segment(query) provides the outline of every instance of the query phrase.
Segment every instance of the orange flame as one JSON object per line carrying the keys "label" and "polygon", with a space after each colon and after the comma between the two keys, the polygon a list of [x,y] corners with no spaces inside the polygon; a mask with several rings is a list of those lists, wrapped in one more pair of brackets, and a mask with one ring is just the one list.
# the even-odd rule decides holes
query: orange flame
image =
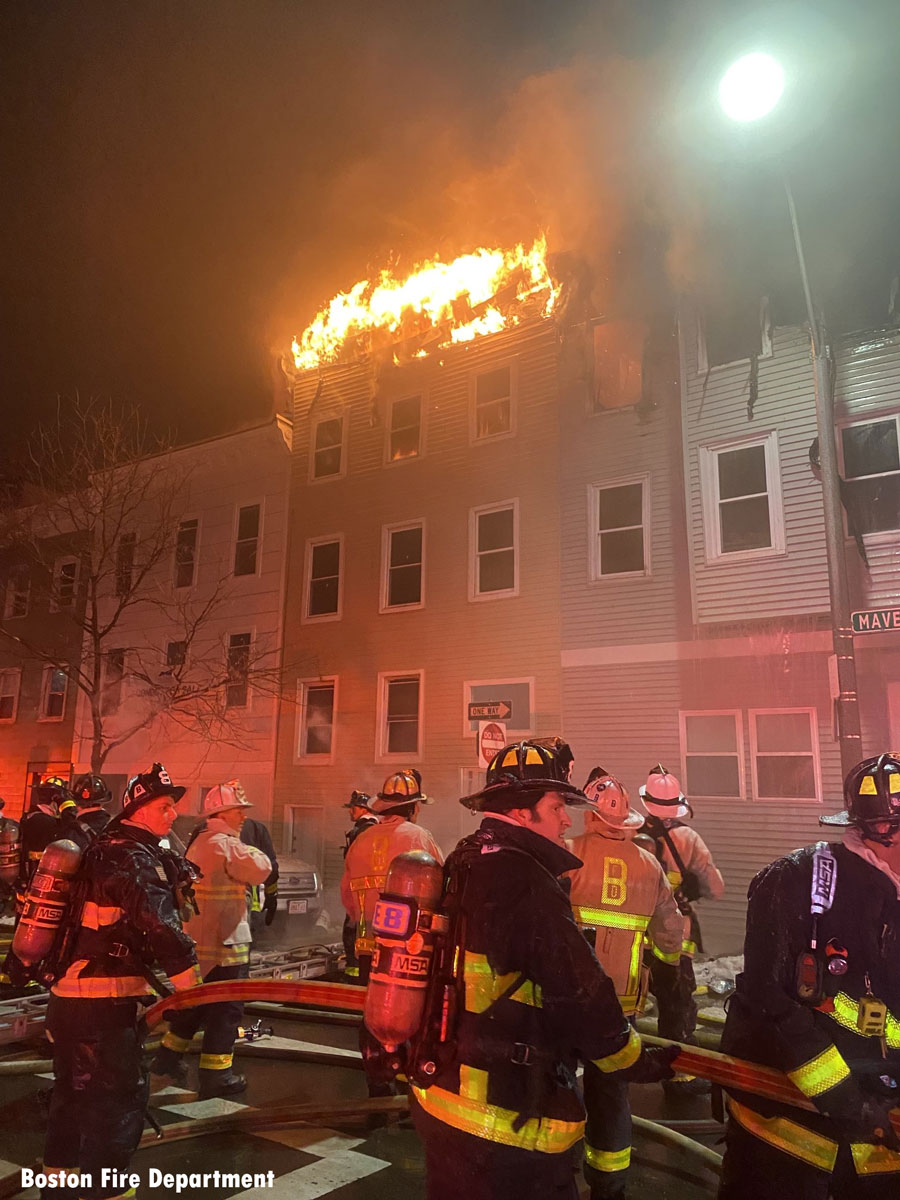
{"label": "orange flame", "polygon": [[[510,250],[479,248],[446,264],[436,257],[416,267],[405,279],[396,279],[390,270],[382,270],[376,281],[362,280],[330,302],[292,345],[295,366],[303,371],[339,359],[348,343],[353,341],[361,352],[378,340],[419,335],[440,345],[467,341],[517,324],[525,314],[515,304],[546,293],[541,315],[550,315],[560,292],[552,280],[546,264],[546,237],[542,234],[529,249],[521,244]],[[498,293],[508,291],[505,304],[499,304]]]}

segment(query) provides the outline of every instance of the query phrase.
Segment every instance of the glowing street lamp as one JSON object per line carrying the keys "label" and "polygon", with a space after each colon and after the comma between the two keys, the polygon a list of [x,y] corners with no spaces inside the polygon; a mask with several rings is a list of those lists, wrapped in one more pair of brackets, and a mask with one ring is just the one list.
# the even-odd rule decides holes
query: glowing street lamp
{"label": "glowing street lamp", "polygon": [[741,57],[727,70],[720,83],[718,92],[719,102],[724,112],[732,119],[742,123],[755,121],[765,116],[774,109],[784,90],[784,71],[778,62],[768,54],[756,52]]}

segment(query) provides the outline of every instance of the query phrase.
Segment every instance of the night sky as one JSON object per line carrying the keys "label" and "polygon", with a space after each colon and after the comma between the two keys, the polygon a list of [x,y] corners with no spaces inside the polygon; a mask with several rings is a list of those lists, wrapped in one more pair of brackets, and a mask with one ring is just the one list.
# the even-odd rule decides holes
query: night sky
{"label": "night sky", "polygon": [[[893,0],[751,7],[722,0],[457,0],[453,5],[299,0],[80,0],[76,3],[9,0],[0,14],[0,137],[2,168],[0,380],[6,449],[11,452],[63,394],[100,395],[138,403],[156,428],[192,440],[269,414],[275,359],[333,293],[392,260],[401,267],[437,251],[450,256],[483,242],[529,239],[544,226],[555,249],[576,249],[594,264],[602,300],[626,288],[642,255],[667,263],[670,283],[717,289],[725,272],[783,267],[785,226],[775,160],[789,165],[797,187],[815,282],[828,300],[895,263],[900,164],[897,112],[898,8]],[[790,109],[764,146],[737,143],[711,109],[714,71],[762,29],[775,50],[784,44],[797,73]]]}

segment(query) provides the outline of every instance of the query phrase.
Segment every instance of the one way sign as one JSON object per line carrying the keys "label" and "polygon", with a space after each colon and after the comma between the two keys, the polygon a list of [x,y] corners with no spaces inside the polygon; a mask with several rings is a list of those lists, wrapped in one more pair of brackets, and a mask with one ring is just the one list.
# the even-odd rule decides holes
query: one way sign
{"label": "one way sign", "polygon": [[512,702],[504,700],[496,701],[468,703],[468,717],[469,721],[484,720],[498,720],[505,721],[512,714]]}

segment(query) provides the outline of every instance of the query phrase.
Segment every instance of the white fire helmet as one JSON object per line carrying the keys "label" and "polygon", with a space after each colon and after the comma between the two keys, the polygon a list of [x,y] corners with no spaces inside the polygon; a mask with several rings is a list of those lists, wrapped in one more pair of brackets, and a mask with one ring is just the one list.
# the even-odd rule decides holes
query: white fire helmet
{"label": "white fire helmet", "polygon": [[248,808],[253,806],[247,800],[243,788],[239,780],[234,779],[225,783],[212,787],[206,795],[203,804],[203,810],[205,814],[210,815],[238,808]]}
{"label": "white fire helmet", "polygon": [[662,819],[692,816],[692,810],[683,793],[678,779],[658,763],[648,775],[647,782],[639,788],[639,793],[645,809],[649,815]]}
{"label": "white fire helmet", "polygon": [[628,791],[619,779],[600,768],[595,768],[584,788],[585,795],[591,803],[591,810],[600,821],[611,829],[617,831],[633,830],[643,824],[644,819],[641,814],[630,808]]}

